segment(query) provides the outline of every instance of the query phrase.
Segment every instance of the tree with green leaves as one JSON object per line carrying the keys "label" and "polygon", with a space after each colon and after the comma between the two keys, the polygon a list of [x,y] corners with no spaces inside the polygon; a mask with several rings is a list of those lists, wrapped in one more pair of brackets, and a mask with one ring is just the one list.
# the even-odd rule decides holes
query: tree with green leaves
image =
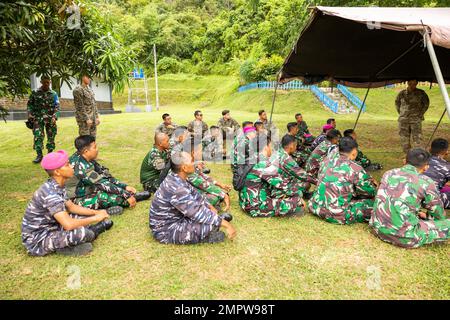
{"label": "tree with green leaves", "polygon": [[79,77],[83,74],[100,77],[117,89],[123,88],[127,80],[127,75],[135,63],[136,50],[125,46],[123,40],[105,15],[91,2],[75,3],[71,0],[65,1],[50,0],[48,1],[13,1],[0,3],[0,15],[2,19],[0,27],[0,96],[14,96],[26,94],[30,89],[30,76],[36,72],[38,76],[44,74],[51,76],[54,88],[58,88],[63,82],[67,82],[71,87],[70,76]]}

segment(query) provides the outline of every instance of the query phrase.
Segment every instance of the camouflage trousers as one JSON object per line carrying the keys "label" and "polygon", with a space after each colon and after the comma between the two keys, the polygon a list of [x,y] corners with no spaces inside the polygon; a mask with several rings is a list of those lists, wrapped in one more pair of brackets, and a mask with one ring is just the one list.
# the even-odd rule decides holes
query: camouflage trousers
{"label": "camouflage trousers", "polygon": [[217,206],[221,207],[220,206],[224,199],[225,198],[220,195],[224,192],[217,186],[213,185],[208,187],[208,190],[201,190],[196,188],[197,191],[204,195],[208,203],[215,207]]}
{"label": "camouflage trousers", "polygon": [[[49,232],[45,238],[37,244],[34,249],[29,253],[32,255],[39,256],[43,256],[54,252],[58,249],[75,246],[83,243],[95,241],[95,233],[87,227],[81,227],[73,230],[67,231],[62,228],[56,231]],[[75,219],[82,219],[85,217],[73,214],[70,214],[71,217]]]}
{"label": "camouflage trousers", "polygon": [[211,233],[219,231],[219,228],[213,225],[206,224],[202,224],[194,221],[190,219],[181,219],[180,221],[171,225],[167,226],[166,230],[155,233],[153,235],[155,239],[162,243],[169,244],[196,244],[204,242],[208,237]]}
{"label": "camouflage trousers", "polygon": [[252,217],[269,217],[280,216],[295,215],[304,215],[305,211],[300,202],[303,194],[301,190],[297,190],[295,194],[278,198],[276,197],[270,197],[269,195],[261,197],[258,201],[247,202],[246,199],[249,200],[248,195],[245,194],[246,191],[245,188],[241,191],[240,198],[240,205],[242,209]]}
{"label": "camouflage trousers", "polygon": [[316,203],[311,199],[308,205],[310,211],[314,214],[328,222],[341,225],[348,224],[352,224],[358,222],[368,222],[373,212],[374,199],[364,199],[352,200],[345,208],[341,207],[337,208],[329,208],[323,207]]}
{"label": "camouflage trousers", "polygon": [[121,196],[116,194],[109,194],[103,191],[99,191],[96,195],[91,195],[80,198],[73,199],[73,202],[78,205],[91,209],[97,210],[100,209],[104,209],[115,206],[128,207],[129,205],[128,201]]}
{"label": "camouflage trousers", "polygon": [[79,135],[90,135],[96,137],[96,131],[97,127],[95,123],[94,123],[90,126],[87,125],[86,122],[81,122],[77,121],[79,129]]}
{"label": "camouflage trousers", "polygon": [[427,244],[437,243],[441,243],[449,239],[450,219],[446,219],[444,220],[420,220],[419,223],[411,233],[408,233],[408,237],[399,237],[394,235],[390,235],[382,233],[375,229],[372,229],[372,232],[382,240],[400,247],[407,248],[415,248],[420,247]]}
{"label": "camouflage trousers", "polygon": [[[422,122],[412,123],[401,121],[399,121],[399,130],[400,140],[402,147],[403,151],[405,154],[412,148],[416,148],[421,146],[422,140]],[[412,139],[412,145],[410,144]]]}
{"label": "camouflage trousers", "polygon": [[148,191],[154,194],[159,187],[158,182],[159,184],[159,179],[155,181],[151,181],[145,182],[142,184],[144,191]]}
{"label": "camouflage trousers", "polygon": [[45,136],[45,132],[47,135],[47,142],[46,147],[49,151],[55,149],[55,139],[57,132],[57,127],[56,123],[52,123],[48,121],[39,120],[34,123],[33,131],[34,141],[33,149],[38,153],[42,155],[43,149],[43,145]]}

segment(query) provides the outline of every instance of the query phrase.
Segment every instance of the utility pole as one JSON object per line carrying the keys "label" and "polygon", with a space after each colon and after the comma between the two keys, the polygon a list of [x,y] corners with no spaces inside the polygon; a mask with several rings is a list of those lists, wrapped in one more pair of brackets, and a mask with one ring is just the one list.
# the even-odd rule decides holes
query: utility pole
{"label": "utility pole", "polygon": [[153,46],[154,64],[155,81],[156,95],[156,110],[159,110],[159,100],[158,83],[157,66],[156,46],[156,44],[155,43]]}

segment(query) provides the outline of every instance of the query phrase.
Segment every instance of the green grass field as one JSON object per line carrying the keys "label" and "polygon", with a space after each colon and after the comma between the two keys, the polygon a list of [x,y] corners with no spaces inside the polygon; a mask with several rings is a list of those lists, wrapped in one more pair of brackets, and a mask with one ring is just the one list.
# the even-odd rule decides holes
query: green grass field
{"label": "green grass field", "polygon": [[[214,245],[178,246],[157,244],[150,235],[148,224],[149,201],[140,203],[136,208],[114,218],[114,227],[96,240],[92,254],[77,258],[52,255],[41,258],[29,257],[21,244],[20,225],[25,208],[33,193],[47,177],[39,166],[33,164],[32,135],[22,121],[0,124],[0,208],[0,298],[9,299],[450,299],[450,269],[448,244],[411,250],[400,249],[380,241],[371,234],[367,225],[340,226],[332,225],[310,215],[303,217],[260,219],[250,218],[238,208],[236,192],[231,192],[233,221],[238,233],[236,240]],[[162,113],[169,112],[178,125],[190,122],[194,109],[201,108],[209,125],[216,123],[223,108],[228,108],[239,122],[247,119],[256,120],[259,108],[270,110],[272,93],[264,90],[237,94],[238,80],[223,77],[202,77],[178,75],[161,77],[161,109],[155,112],[111,115],[101,117],[102,123],[98,131],[99,157],[116,177],[139,188],[139,170],[142,159],[152,145],[153,128],[160,123]],[[386,170],[402,164],[393,99],[399,89],[377,89],[372,91],[367,102],[368,112],[362,115],[358,128],[360,148],[375,161],[383,163]],[[292,121],[294,112],[302,112],[313,133],[317,134],[324,119],[335,116],[340,130],[351,127],[357,115],[334,115],[322,108],[309,91],[279,93],[274,116],[275,125],[284,130],[287,122]],[[77,134],[77,127],[73,117],[58,120],[57,147],[73,152],[73,141]],[[427,90],[432,102],[424,124],[424,137],[428,138],[444,108],[438,89]],[[211,164],[212,177],[231,183],[230,165]],[[449,120],[447,116],[436,135],[450,139]],[[80,270],[81,287],[73,289],[69,286],[74,276],[73,270]],[[115,108],[124,110],[126,95],[114,95]],[[375,173],[378,180],[382,173]],[[363,90],[355,90],[362,96]]]}

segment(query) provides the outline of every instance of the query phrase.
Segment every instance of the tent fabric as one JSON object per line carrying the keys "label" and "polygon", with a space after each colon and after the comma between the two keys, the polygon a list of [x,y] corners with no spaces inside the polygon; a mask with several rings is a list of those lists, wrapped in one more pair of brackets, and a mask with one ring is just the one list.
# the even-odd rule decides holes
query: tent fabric
{"label": "tent fabric", "polygon": [[286,82],[295,78],[303,80],[307,84],[329,80],[353,87],[378,87],[414,79],[421,81],[436,82],[435,75],[427,50],[424,46],[422,32],[425,26],[431,33],[431,37],[444,79],[449,84],[450,80],[450,8],[378,8],[368,7],[362,8],[316,7],[310,20],[302,32],[296,44],[284,63],[280,75],[280,82]]}

